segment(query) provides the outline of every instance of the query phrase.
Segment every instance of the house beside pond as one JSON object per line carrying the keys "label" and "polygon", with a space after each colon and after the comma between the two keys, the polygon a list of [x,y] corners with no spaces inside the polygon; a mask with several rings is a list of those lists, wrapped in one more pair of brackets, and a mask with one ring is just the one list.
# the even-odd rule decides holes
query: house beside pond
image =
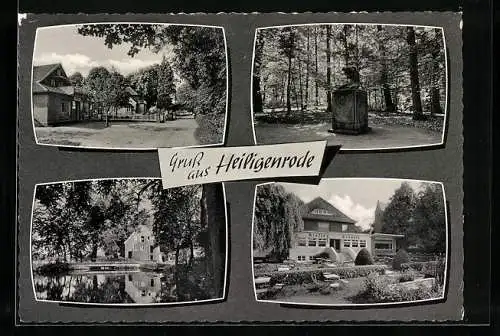
{"label": "house beside pond", "polygon": [[144,225],[140,225],[125,241],[125,259],[131,259],[137,261],[146,261],[165,262],[166,258],[164,253],[160,251],[160,246],[156,244],[154,236],[152,230],[148,227]]}
{"label": "house beside pond", "polygon": [[[171,264],[175,264],[175,251],[164,252],[160,250],[160,246],[156,244],[155,238],[151,228],[141,224],[127,239],[124,244],[125,246],[125,258],[137,261],[148,261]],[[179,250],[178,259],[180,263],[186,262],[189,258],[190,254],[190,248],[183,248]],[[196,259],[204,256],[204,250],[200,247],[195,246],[193,249],[193,257]]]}
{"label": "house beside pond", "polygon": [[289,259],[299,262],[306,262],[313,261],[315,257],[326,249],[335,261],[354,261],[359,251],[364,248],[368,250],[374,255],[392,255],[396,253],[397,249],[397,240],[403,237],[403,235],[391,234],[384,233],[364,232],[356,225],[356,221],[346,215],[321,197],[318,197],[304,205],[302,218],[304,223],[303,230],[294,233],[289,251]]}

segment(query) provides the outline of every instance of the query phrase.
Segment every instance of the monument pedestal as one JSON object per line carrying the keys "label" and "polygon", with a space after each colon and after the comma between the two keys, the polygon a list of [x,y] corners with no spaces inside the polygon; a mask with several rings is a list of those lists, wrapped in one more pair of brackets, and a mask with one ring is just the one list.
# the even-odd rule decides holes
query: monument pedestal
{"label": "monument pedestal", "polygon": [[332,128],[328,131],[333,133],[350,134],[356,135],[365,133],[370,131],[371,129],[368,125],[367,96],[366,91],[355,88],[346,88],[337,90],[333,93],[332,108],[333,108],[332,117]]}

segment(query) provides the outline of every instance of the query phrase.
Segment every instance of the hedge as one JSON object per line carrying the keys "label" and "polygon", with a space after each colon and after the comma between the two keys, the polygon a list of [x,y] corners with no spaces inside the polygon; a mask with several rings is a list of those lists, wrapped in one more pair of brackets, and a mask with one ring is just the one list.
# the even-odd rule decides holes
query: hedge
{"label": "hedge", "polygon": [[312,275],[314,274],[318,280],[323,280],[323,272],[330,272],[339,276],[345,279],[361,277],[367,276],[372,273],[384,274],[387,266],[383,265],[368,265],[364,266],[339,267],[331,268],[327,268],[311,270],[293,270],[282,272],[265,272],[254,275],[257,277],[271,277],[270,285],[274,285],[276,283],[283,283],[289,285],[303,284],[313,282]]}

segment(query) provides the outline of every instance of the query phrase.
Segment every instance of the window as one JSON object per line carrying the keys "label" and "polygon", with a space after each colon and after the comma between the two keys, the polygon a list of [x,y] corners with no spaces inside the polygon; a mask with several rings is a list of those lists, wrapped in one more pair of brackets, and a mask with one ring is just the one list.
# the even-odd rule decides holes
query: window
{"label": "window", "polygon": [[141,236],[141,242],[144,242],[145,241],[145,237],[143,236]]}
{"label": "window", "polygon": [[388,242],[384,243],[375,243],[375,249],[392,249],[392,243]]}
{"label": "window", "polygon": [[300,261],[305,261],[305,259],[306,261],[305,256],[297,256],[297,260]]}
{"label": "window", "polygon": [[344,240],[343,246],[346,247],[350,247],[351,245],[350,244],[350,240]]}
{"label": "window", "polygon": [[306,239],[304,238],[299,238],[298,242],[298,246],[306,246]]}
{"label": "window", "polygon": [[313,246],[317,246],[316,240],[310,239],[308,241],[308,246],[313,247]]}
{"label": "window", "polygon": [[142,289],[141,296],[146,296],[146,292],[147,291],[143,290]]}
{"label": "window", "polygon": [[352,240],[351,247],[358,247],[358,245],[359,241],[357,240]]}
{"label": "window", "polygon": [[128,276],[128,280],[131,281],[132,281],[132,276],[130,273]]}
{"label": "window", "polygon": [[72,103],[72,109],[75,110],[76,108],[76,102],[74,101],[72,101],[71,105]]}
{"label": "window", "polygon": [[153,277],[150,281],[150,286],[152,286],[153,288],[154,284],[154,280]]}
{"label": "window", "polygon": [[150,260],[153,260],[153,255],[151,253],[150,257]]}
{"label": "window", "polygon": [[66,105],[63,101],[61,104],[61,112],[66,113]]}
{"label": "window", "polygon": [[315,260],[314,259],[314,257],[312,256],[308,256],[309,261]]}
{"label": "window", "polygon": [[366,247],[366,240],[360,240],[359,245],[359,247],[363,248]]}
{"label": "window", "polygon": [[332,213],[327,210],[318,208],[315,209],[310,212],[314,214],[325,215],[332,215]]}
{"label": "window", "polygon": [[326,239],[319,239],[318,242],[318,246],[323,247],[327,246],[326,245]]}
{"label": "window", "polygon": [[323,232],[328,232],[329,230],[329,223],[322,222],[318,222],[318,231]]}
{"label": "window", "polygon": [[152,247],[154,246],[150,246],[150,253],[153,253],[154,248]]}
{"label": "window", "polygon": [[346,224],[342,224],[342,230],[343,232],[347,231],[348,225]]}

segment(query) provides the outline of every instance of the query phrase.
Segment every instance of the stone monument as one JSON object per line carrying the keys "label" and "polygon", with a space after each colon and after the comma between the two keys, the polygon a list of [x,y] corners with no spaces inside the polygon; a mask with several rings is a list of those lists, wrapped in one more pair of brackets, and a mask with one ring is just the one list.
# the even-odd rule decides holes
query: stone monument
{"label": "stone monument", "polygon": [[361,89],[360,84],[359,73],[355,67],[345,67],[343,70],[349,82],[341,86],[333,92],[332,107],[332,128],[328,131],[334,133],[353,134],[357,135],[370,131],[368,124],[367,94],[365,90]]}

